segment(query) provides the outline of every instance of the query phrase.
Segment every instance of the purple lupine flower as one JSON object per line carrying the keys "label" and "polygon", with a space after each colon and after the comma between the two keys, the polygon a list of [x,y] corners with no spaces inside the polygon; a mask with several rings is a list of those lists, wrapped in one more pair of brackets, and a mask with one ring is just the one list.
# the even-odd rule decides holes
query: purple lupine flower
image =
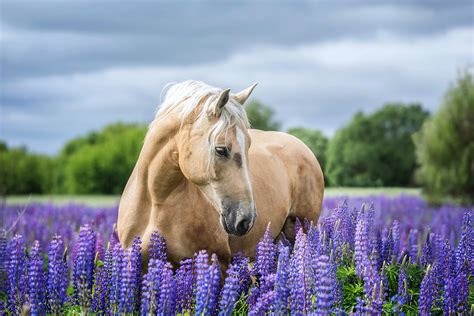
{"label": "purple lupine flower", "polygon": [[24,238],[20,235],[15,235],[9,244],[8,250],[7,273],[8,278],[7,295],[7,304],[9,312],[15,315],[20,315],[22,312],[24,302],[25,303],[27,291],[27,270]]}
{"label": "purple lupine flower", "polygon": [[409,295],[408,290],[408,283],[409,281],[407,275],[405,271],[405,267],[402,265],[399,272],[398,286],[397,299],[398,310],[400,310],[401,306],[407,304],[408,304]]}
{"label": "purple lupine flower", "polygon": [[219,314],[221,316],[228,315],[232,315],[233,310],[239,296],[240,280],[240,276],[239,272],[240,268],[242,268],[237,265],[231,264],[227,270],[227,276],[225,280],[224,285],[221,292],[221,298],[219,304],[220,311]]}
{"label": "purple lupine flower", "polygon": [[259,276],[263,276],[274,272],[276,261],[276,247],[274,243],[274,240],[271,234],[270,227],[270,223],[269,223],[264,234],[264,235],[257,245],[256,248],[255,261],[252,270],[254,275]]}
{"label": "purple lupine flower", "polygon": [[176,283],[177,291],[176,289],[177,303],[177,314],[184,314],[187,312],[191,312],[193,307],[193,295],[196,285],[196,279],[194,271],[194,261],[191,257],[186,259],[184,259],[180,262],[180,266],[176,273]]}
{"label": "purple lupine flower", "polygon": [[324,315],[329,315],[334,305],[334,291],[336,286],[335,281],[331,272],[330,258],[326,253],[322,252],[319,256],[317,261],[316,270],[316,293],[315,310],[317,314]]}
{"label": "purple lupine flower", "polygon": [[96,313],[100,314],[106,310],[106,297],[108,289],[107,287],[108,283],[106,267],[103,265],[95,268],[94,281],[94,289],[92,299],[91,310]]}
{"label": "purple lupine flower", "polygon": [[[296,233],[300,231],[299,230],[303,228],[303,227],[299,218],[297,217],[296,216],[295,221],[294,228]],[[269,228],[270,222],[267,227],[267,230],[269,230]]]}
{"label": "purple lupine flower", "polygon": [[472,211],[466,211],[463,216],[462,231],[458,246],[456,250],[456,263],[457,269],[462,269],[462,266],[465,265],[469,268],[471,274],[474,274],[474,237],[472,225]]}
{"label": "purple lupine flower", "polygon": [[[384,255],[381,254],[386,251],[386,246],[387,246],[386,242],[382,241],[381,235],[380,231],[377,231],[376,236],[376,240],[373,246],[367,250],[371,249],[370,254],[370,262],[373,266],[376,271],[377,271],[381,268],[384,261]],[[385,257],[388,257],[388,253],[387,251]]]}
{"label": "purple lupine flower", "polygon": [[466,266],[460,268],[455,279],[455,282],[457,294],[456,304],[457,308],[456,312],[460,314],[465,315],[469,314],[469,307],[468,303],[469,297],[469,288],[467,268]]}
{"label": "purple lupine flower", "polygon": [[250,309],[251,309],[256,305],[258,298],[260,294],[259,287],[255,286],[254,286],[250,288],[248,296],[246,301],[249,308]]}
{"label": "purple lupine flower", "polygon": [[336,307],[342,307],[343,301],[343,290],[342,285],[337,279],[337,269],[339,265],[339,263],[335,261],[333,257],[335,255],[331,255],[330,258],[330,275],[331,279],[334,284],[334,290],[333,288],[334,296],[334,306],[337,308],[333,308],[333,312],[335,312],[338,316],[338,310],[340,310],[341,309]]}
{"label": "purple lupine flower", "polygon": [[206,311],[208,290],[210,286],[209,264],[208,260],[209,260],[207,252],[204,250],[198,253],[195,260],[196,262],[197,284],[196,296],[195,311],[196,314],[200,315]]}
{"label": "purple lupine flower", "polygon": [[210,293],[208,301],[208,306],[209,306],[208,310],[213,312],[217,309],[219,296],[220,286],[220,282],[221,272],[219,262],[216,254],[212,254],[212,263],[210,267],[210,278],[211,282],[210,289]]}
{"label": "purple lupine flower", "polygon": [[[290,289],[288,283],[290,263],[290,252],[289,247],[284,246],[281,242],[278,246],[279,251],[276,276],[275,277],[275,299],[273,303],[273,313],[279,315],[286,315],[288,312],[288,301],[290,293]],[[310,227],[311,232],[312,227]]]}
{"label": "purple lupine flower", "polygon": [[120,290],[122,287],[122,273],[124,257],[124,252],[120,244],[121,243],[116,243],[112,251],[113,255],[113,260],[111,272],[109,292],[109,301],[110,305],[109,310],[112,313],[118,313],[119,308]]}
{"label": "purple lupine flower", "polygon": [[105,253],[104,248],[104,242],[102,238],[99,234],[96,234],[95,248],[94,250],[95,256],[97,259],[102,261],[104,258]]}
{"label": "purple lupine flower", "polygon": [[372,292],[371,310],[371,314],[374,315],[382,315],[383,313],[383,307],[384,291],[383,289],[384,287],[382,279],[378,284],[374,284],[373,293]]}
{"label": "purple lupine flower", "polygon": [[132,313],[137,309],[136,302],[136,285],[137,287],[136,278],[136,267],[134,258],[134,254],[132,249],[125,250],[125,255],[122,268],[120,295],[119,298],[119,312],[124,313]]}
{"label": "purple lupine flower", "polygon": [[73,284],[74,286],[74,292],[76,300],[84,312],[90,308],[93,282],[94,263],[95,255],[95,234],[88,224],[81,227],[78,240],[76,244],[76,254],[74,262],[73,276],[74,280]]}
{"label": "purple lupine flower", "polygon": [[[320,239],[320,231],[317,226],[311,225],[306,237],[308,246],[314,254],[318,254],[319,253]],[[290,253],[291,251],[291,245],[287,247],[290,249]]]}
{"label": "purple lupine flower", "polygon": [[444,282],[445,279],[451,275],[454,271],[450,270],[455,267],[451,267],[451,263],[453,260],[453,253],[448,240],[446,238],[443,243],[439,252],[438,259],[437,261],[439,266],[439,277],[441,278],[441,282]]}
{"label": "purple lupine flower", "polygon": [[275,297],[275,291],[271,290],[259,296],[257,301],[255,305],[249,310],[249,315],[266,315],[268,310],[269,310],[272,302],[274,301]]}
{"label": "purple lupine flower", "polygon": [[430,230],[429,229],[426,238],[425,243],[422,249],[422,253],[420,261],[421,264],[425,267],[428,265],[433,263],[433,248],[431,239],[432,239]]}
{"label": "purple lupine flower", "polygon": [[392,242],[393,246],[392,251],[393,249],[392,256],[392,262],[397,262],[400,254],[400,224],[398,220],[394,220],[392,224],[391,230],[392,234],[391,233],[392,238]]}
{"label": "purple lupine flower", "polygon": [[266,276],[262,277],[260,284],[260,292],[261,294],[274,290],[275,286],[276,276],[275,272],[271,274],[265,275]]}
{"label": "purple lupine flower", "polygon": [[365,264],[368,260],[367,259],[367,240],[368,238],[367,233],[367,229],[365,224],[366,220],[364,213],[364,208],[359,212],[355,231],[354,244],[354,256],[356,272],[358,276],[362,276],[363,272],[365,268]]}
{"label": "purple lupine flower", "polygon": [[434,281],[431,264],[427,266],[426,272],[421,284],[420,291],[419,303],[420,315],[430,315],[433,301],[433,293]]}
{"label": "purple lupine flower", "polygon": [[142,299],[141,311],[142,315],[146,315],[150,314],[152,315],[156,314],[161,307],[159,306],[160,300],[160,294],[163,281],[163,271],[165,268],[165,262],[159,259],[150,259],[148,263],[148,271],[143,278]]}
{"label": "purple lupine flower", "polygon": [[366,301],[370,307],[372,305],[372,299],[374,291],[374,287],[378,287],[377,286],[381,278],[379,274],[379,266],[378,268],[379,255],[377,252],[376,248],[373,248],[370,257],[366,258],[366,262],[364,265],[364,269],[362,273],[362,278],[364,281],[364,291],[366,295]]}
{"label": "purple lupine flower", "polygon": [[0,292],[6,292],[6,288],[7,284],[6,279],[7,275],[6,274],[6,263],[7,249],[6,230],[1,228],[0,229]]}
{"label": "purple lupine flower", "polygon": [[109,243],[105,252],[102,264],[98,267],[96,269],[94,280],[94,291],[92,301],[92,311],[98,313],[107,311],[108,307],[110,303],[109,299],[110,287],[110,281],[112,270],[113,261],[112,256],[112,252],[110,248],[110,243]]}
{"label": "purple lupine flower", "polygon": [[140,305],[141,289],[141,282],[142,284],[141,275],[142,263],[141,244],[141,240],[138,236],[133,239],[131,251],[132,258],[132,263],[134,266],[134,285],[135,291],[134,295],[135,299],[135,310],[138,311]]}
{"label": "purple lupine flower", "polygon": [[167,260],[167,251],[166,242],[163,236],[162,237],[156,229],[152,234],[150,238],[150,242],[149,249],[150,259],[159,259],[166,262]]}
{"label": "purple lupine flower", "polygon": [[334,257],[337,261],[342,262],[342,255],[343,249],[342,249],[344,241],[344,235],[342,231],[343,227],[341,227],[342,225],[342,219],[340,218],[336,218],[334,226],[333,235],[330,239],[332,247],[331,246],[331,251],[334,255]]}
{"label": "purple lupine flower", "polygon": [[197,282],[196,305],[195,303],[196,314],[200,314],[204,313],[209,314],[213,312],[217,304],[218,296],[219,295],[220,269],[216,256],[213,253],[212,260],[212,265],[209,265],[208,259],[208,255],[206,251],[200,251],[196,258]]}
{"label": "purple lupine flower", "polygon": [[245,293],[247,292],[250,285],[251,278],[250,277],[250,272],[249,267],[250,259],[247,257],[242,254],[244,253],[236,253],[232,259],[232,260],[231,264],[237,267],[238,267],[239,281],[239,286],[238,293]]}
{"label": "purple lupine flower", "polygon": [[173,278],[173,269],[170,263],[166,263],[163,268],[162,282],[161,283],[160,294],[157,312],[160,315],[171,315],[175,314],[176,306],[176,286],[175,282]]}
{"label": "purple lupine flower", "polygon": [[45,296],[44,277],[44,273],[43,260],[39,243],[36,239],[32,248],[28,264],[28,291],[31,315],[41,315],[45,313]]}
{"label": "purple lupine flower", "polygon": [[301,228],[297,234],[293,253],[290,259],[290,308],[292,314],[302,314],[307,313],[311,306],[311,301],[307,298],[310,297],[311,291],[306,282],[307,280],[306,274],[307,270],[306,263],[307,265],[306,236]]}
{"label": "purple lupine flower", "polygon": [[412,263],[416,263],[418,262],[419,254],[419,237],[418,230],[416,229],[411,229],[409,233],[409,248],[410,258]]}
{"label": "purple lupine flower", "polygon": [[66,253],[61,236],[55,234],[50,244],[48,254],[48,266],[47,289],[47,303],[48,313],[54,314],[56,315],[61,314],[63,306],[66,301],[67,295],[66,293],[69,281],[69,275],[68,264],[66,258]]}
{"label": "purple lupine flower", "polygon": [[457,284],[455,284],[456,278],[454,278],[450,277],[445,280],[444,289],[444,295],[443,306],[444,314],[447,315],[451,315],[456,313],[457,309],[457,293],[458,287],[457,289]]}
{"label": "purple lupine flower", "polygon": [[392,230],[389,230],[387,235],[382,239],[382,248],[380,254],[380,261],[383,262],[390,262],[393,251],[394,244],[393,243]]}
{"label": "purple lupine flower", "polygon": [[109,236],[109,245],[110,249],[114,249],[116,244],[120,244],[120,243],[117,232],[116,225],[117,224],[113,224],[113,228]]}
{"label": "purple lupine flower", "polygon": [[352,315],[359,316],[368,315],[372,312],[371,308],[368,307],[366,303],[362,298],[358,297],[356,299],[357,304],[355,308],[355,313]]}

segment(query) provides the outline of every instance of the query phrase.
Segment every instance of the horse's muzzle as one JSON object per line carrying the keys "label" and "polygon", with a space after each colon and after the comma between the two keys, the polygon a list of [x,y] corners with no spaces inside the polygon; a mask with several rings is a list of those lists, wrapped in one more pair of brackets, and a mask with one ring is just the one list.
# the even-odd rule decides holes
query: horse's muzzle
{"label": "horse's muzzle", "polygon": [[226,215],[221,215],[220,217],[221,223],[226,232],[230,234],[238,236],[242,236],[248,233],[251,229],[255,220],[255,215],[251,214],[243,216],[234,214],[230,212]]}

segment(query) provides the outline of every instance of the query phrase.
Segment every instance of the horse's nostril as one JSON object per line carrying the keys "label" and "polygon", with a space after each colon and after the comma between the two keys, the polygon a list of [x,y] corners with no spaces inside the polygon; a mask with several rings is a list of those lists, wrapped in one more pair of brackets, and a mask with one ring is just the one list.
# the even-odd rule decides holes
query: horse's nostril
{"label": "horse's nostril", "polygon": [[239,234],[244,234],[248,231],[250,223],[250,220],[248,219],[242,219],[237,225],[237,230]]}

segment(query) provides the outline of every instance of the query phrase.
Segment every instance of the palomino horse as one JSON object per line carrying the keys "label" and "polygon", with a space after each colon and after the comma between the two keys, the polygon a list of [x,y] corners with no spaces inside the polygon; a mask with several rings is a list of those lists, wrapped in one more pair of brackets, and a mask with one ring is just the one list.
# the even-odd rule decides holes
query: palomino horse
{"label": "palomino horse", "polygon": [[305,218],[317,222],[321,209],[324,187],[323,175],[319,164],[312,152],[298,139],[285,133],[249,129],[249,124],[243,104],[252,92],[254,85],[236,94],[230,94],[228,90],[218,89],[197,81],[187,81],[174,85],[167,91],[164,102],[150,126],[137,162],[121,198],[117,224],[119,239],[124,247],[130,247],[134,237],[141,236],[144,258],[147,259],[150,236],[155,229],[167,240],[169,260],[175,264],[185,257],[191,257],[196,252],[203,249],[216,254],[224,265],[229,262],[232,254],[241,251],[250,257],[254,256],[256,244],[263,234],[269,222],[272,235],[276,237],[282,232],[290,239],[294,238],[294,224],[296,218]]}

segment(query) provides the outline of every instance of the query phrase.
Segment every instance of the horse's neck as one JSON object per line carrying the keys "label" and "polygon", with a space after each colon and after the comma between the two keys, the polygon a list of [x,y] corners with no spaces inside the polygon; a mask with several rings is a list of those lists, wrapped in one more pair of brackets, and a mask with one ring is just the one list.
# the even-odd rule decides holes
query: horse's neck
{"label": "horse's neck", "polygon": [[177,160],[177,149],[174,137],[178,130],[177,123],[172,121],[153,122],[145,138],[143,147],[136,165],[136,180],[140,183],[143,190],[147,190],[152,203],[162,203],[177,186],[185,179],[179,167]]}

